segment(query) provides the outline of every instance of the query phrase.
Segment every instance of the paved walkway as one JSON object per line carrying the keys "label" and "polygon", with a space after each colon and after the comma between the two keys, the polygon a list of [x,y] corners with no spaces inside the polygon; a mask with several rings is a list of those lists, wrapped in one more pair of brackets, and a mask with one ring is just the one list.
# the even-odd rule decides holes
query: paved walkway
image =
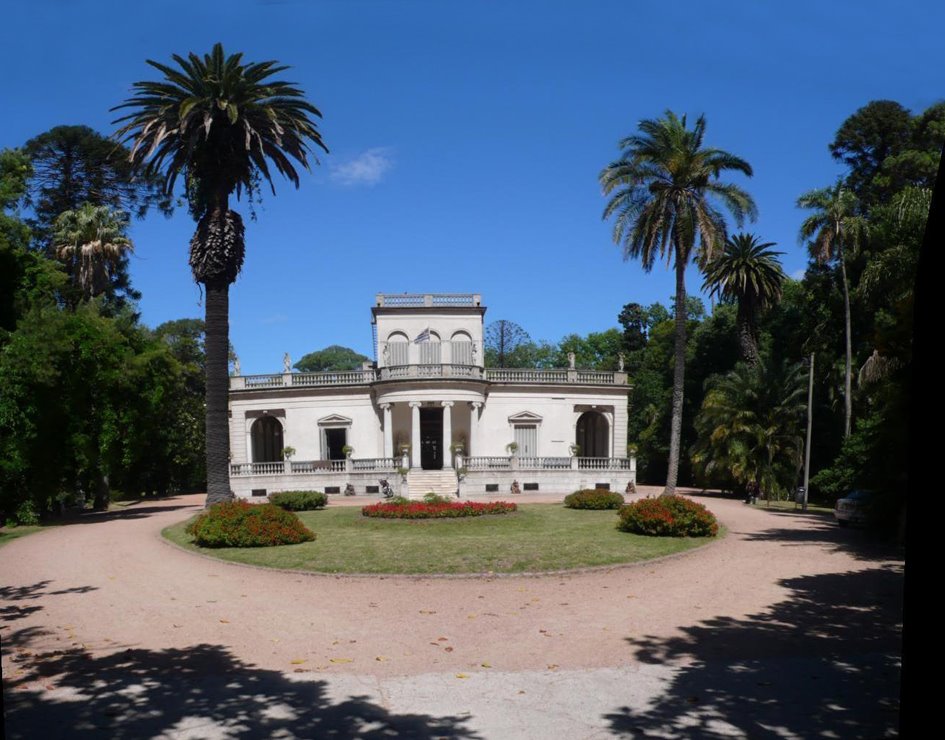
{"label": "paved walkway", "polygon": [[[160,539],[160,530],[200,510],[202,496],[182,496],[106,514],[16,540],[0,550],[0,634],[8,737],[483,737],[487,738],[678,737],[812,737],[883,737],[896,728],[902,564],[896,552],[870,546],[864,532],[841,530],[823,516],[769,512],[721,498],[701,497],[729,529],[728,536],[717,544],[656,563],[564,576],[459,579],[330,577],[268,572],[207,559],[174,548]],[[341,498],[330,505],[362,503]]]}

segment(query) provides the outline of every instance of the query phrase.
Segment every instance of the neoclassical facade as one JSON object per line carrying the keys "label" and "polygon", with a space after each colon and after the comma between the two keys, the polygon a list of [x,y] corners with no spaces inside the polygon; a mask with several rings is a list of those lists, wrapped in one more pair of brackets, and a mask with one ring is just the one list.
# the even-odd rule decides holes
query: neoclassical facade
{"label": "neoclassical facade", "polygon": [[378,294],[371,313],[377,361],[352,372],[293,373],[287,356],[281,374],[230,377],[231,487],[241,497],[263,496],[279,490],[309,490],[377,492],[380,479],[386,479],[408,496],[419,497],[428,491],[466,495],[509,492],[514,480],[521,490],[566,493],[579,487],[605,486],[622,491],[635,476],[635,461],[627,456],[627,402],[629,390],[626,373],[592,371],[571,367],[551,370],[488,368],[483,363],[483,318],[486,310],[478,294]]}

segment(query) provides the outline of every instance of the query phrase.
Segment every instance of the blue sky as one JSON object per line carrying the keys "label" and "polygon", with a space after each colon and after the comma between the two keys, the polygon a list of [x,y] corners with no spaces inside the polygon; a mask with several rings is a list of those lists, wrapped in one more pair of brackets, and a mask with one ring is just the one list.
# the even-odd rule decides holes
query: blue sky
{"label": "blue sky", "polygon": [[[610,328],[625,302],[667,302],[673,291],[672,273],[660,265],[647,275],[612,243],[597,175],[617,154],[616,141],[667,109],[707,118],[706,144],[736,153],[753,164],[754,178],[737,180],[755,197],[761,216],[749,229],[780,247],[788,274],[802,270],[806,260],[795,236],[804,214],[793,207],[799,193],[830,184],[842,171],[826,149],[841,121],[872,99],[894,99],[917,113],[943,97],[945,4],[938,2],[674,2],[443,2],[416,0],[165,2],[153,4],[37,0],[7,4],[0,36],[0,54],[8,73],[0,92],[0,147],[13,147],[58,124],[85,124],[112,133],[110,108],[128,97],[132,81],[157,77],[144,59],[169,62],[171,53],[205,52],[219,39],[228,51],[243,51],[247,60],[276,59],[293,67],[282,76],[298,83],[324,115],[320,128],[331,153],[303,177],[300,190],[278,181],[276,198],[266,193],[256,222],[247,222],[247,258],[243,274],[231,290],[231,336],[246,374],[279,370],[283,351],[293,357],[337,342],[371,355],[370,310],[375,292],[481,292],[488,319],[515,320],[537,340]],[[133,224],[132,282],[144,293],[140,307],[146,324],[202,314],[199,290],[190,277],[186,249],[194,226],[183,208],[170,219],[154,214]],[[702,279],[691,269],[687,288],[698,292]]]}

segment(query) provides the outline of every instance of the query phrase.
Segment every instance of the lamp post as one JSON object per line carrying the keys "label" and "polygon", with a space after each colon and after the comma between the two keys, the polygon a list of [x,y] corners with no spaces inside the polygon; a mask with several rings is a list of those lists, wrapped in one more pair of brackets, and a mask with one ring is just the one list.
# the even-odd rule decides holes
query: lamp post
{"label": "lamp post", "polygon": [[809,381],[807,417],[807,428],[805,448],[804,481],[802,510],[806,512],[808,509],[808,496],[809,474],[811,444],[812,428],[812,405],[813,387],[814,353],[811,353],[809,363]]}

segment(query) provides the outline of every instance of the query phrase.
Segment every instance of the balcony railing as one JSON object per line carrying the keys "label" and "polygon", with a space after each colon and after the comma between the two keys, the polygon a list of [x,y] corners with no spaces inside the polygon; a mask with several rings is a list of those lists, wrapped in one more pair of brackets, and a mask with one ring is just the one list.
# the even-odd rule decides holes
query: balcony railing
{"label": "balcony railing", "polygon": [[230,376],[230,390],[264,390],[291,387],[318,387],[368,385],[379,380],[464,378],[498,383],[533,384],[627,385],[628,379],[626,372],[594,371],[559,369],[483,368],[477,365],[441,364],[398,365],[346,372],[293,373],[238,376]]}
{"label": "balcony railing", "polygon": [[243,463],[230,465],[230,476],[237,477],[271,475],[305,475],[336,474],[350,472],[383,472],[388,473],[396,470],[398,461],[394,458],[364,458],[362,459],[268,462]]}
{"label": "balcony railing", "polygon": [[477,307],[481,305],[481,294],[376,294],[376,307]]}
{"label": "balcony railing", "polygon": [[516,458],[499,456],[473,456],[463,458],[463,465],[468,471],[512,470],[634,470],[634,458],[542,457],[520,457]]}

